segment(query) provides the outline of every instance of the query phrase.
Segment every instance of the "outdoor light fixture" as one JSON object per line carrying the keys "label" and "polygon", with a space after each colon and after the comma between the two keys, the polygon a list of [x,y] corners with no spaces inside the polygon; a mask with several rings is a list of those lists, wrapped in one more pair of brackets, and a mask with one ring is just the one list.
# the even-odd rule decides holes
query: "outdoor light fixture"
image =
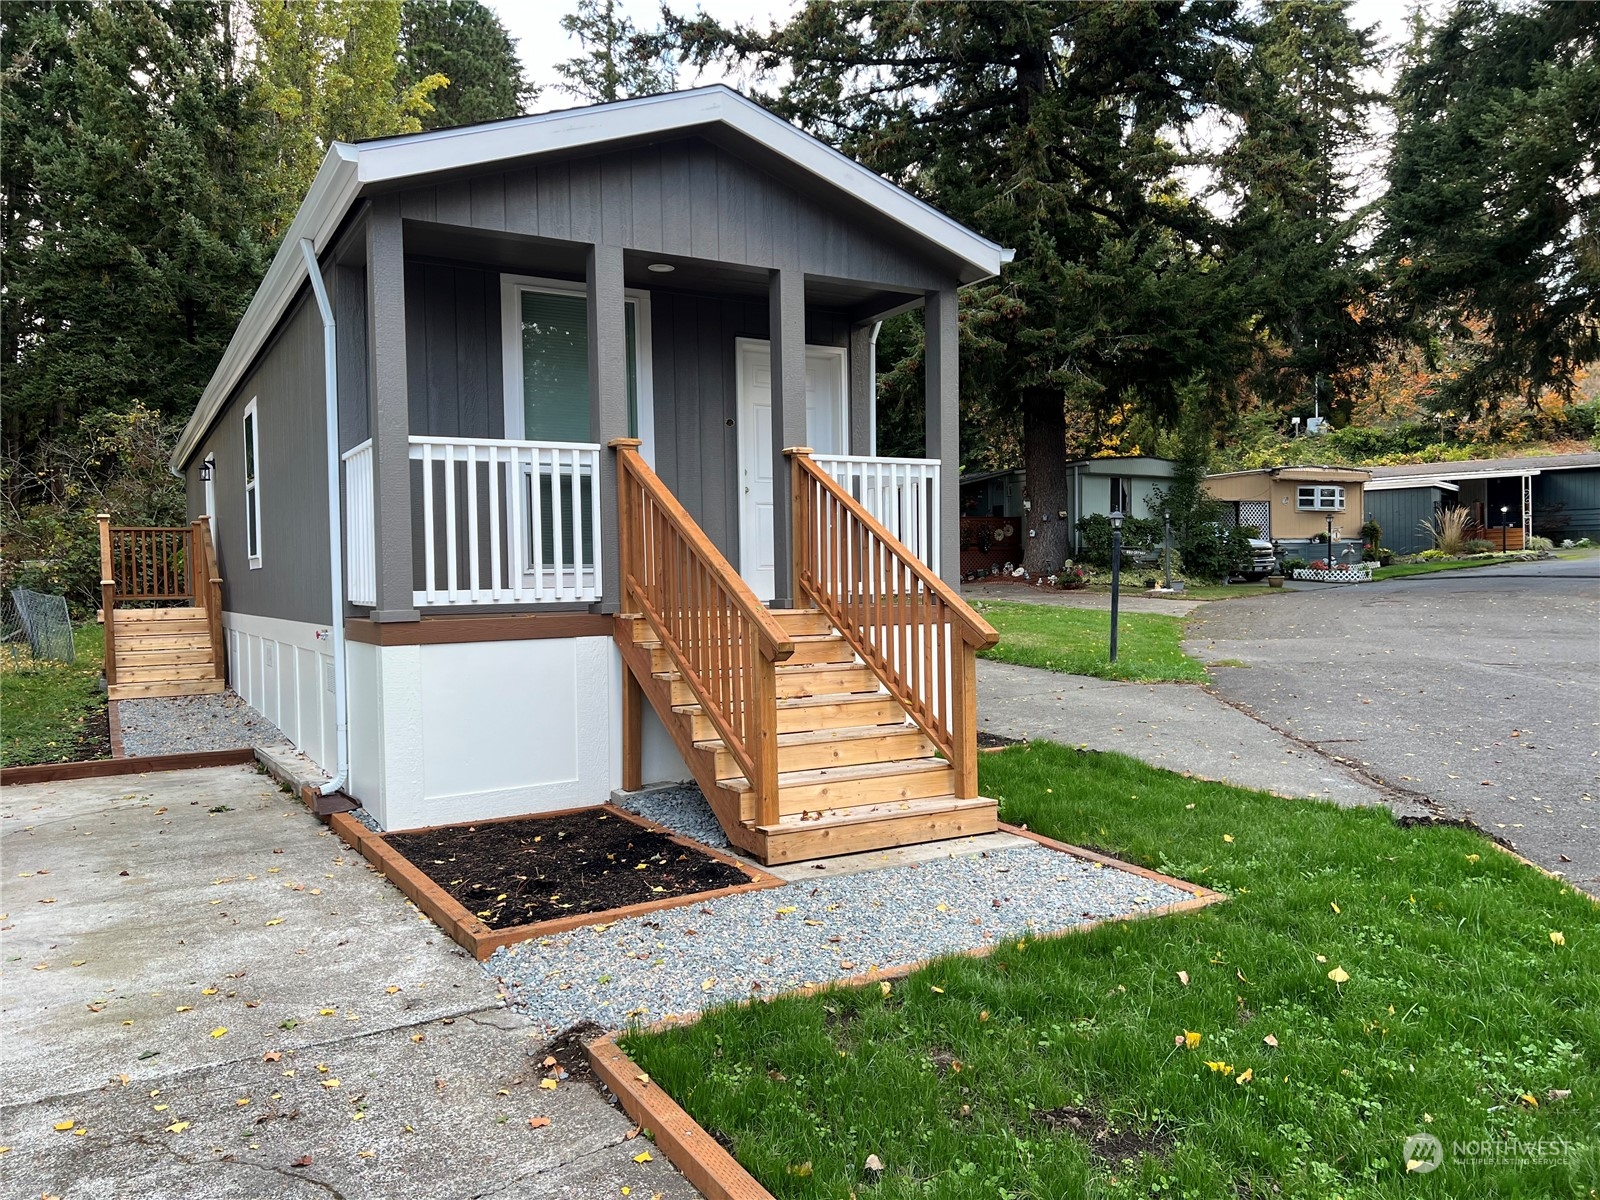
{"label": "outdoor light fixture", "polygon": [[1111,603],[1109,661],[1114,664],[1117,660],[1118,642],[1118,625],[1120,586],[1121,544],[1121,532],[1124,516],[1120,509],[1114,509],[1109,515],[1112,531],[1111,559],[1112,573],[1112,590]]}
{"label": "outdoor light fixture", "polygon": [[673,272],[676,267],[672,264],[660,262],[647,264],[647,270],[656,273],[664,274]]}
{"label": "outdoor light fixture", "polygon": [[200,463],[198,470],[198,477],[201,482],[210,482],[213,477],[214,461],[208,457]]}
{"label": "outdoor light fixture", "polygon": [[1167,591],[1172,590],[1171,564],[1171,533],[1170,510],[1163,510],[1164,533],[1163,540],[1164,586]]}
{"label": "outdoor light fixture", "polygon": [[1509,518],[1509,505],[1501,505],[1502,523],[1502,554],[1506,553],[1507,549],[1507,542]]}

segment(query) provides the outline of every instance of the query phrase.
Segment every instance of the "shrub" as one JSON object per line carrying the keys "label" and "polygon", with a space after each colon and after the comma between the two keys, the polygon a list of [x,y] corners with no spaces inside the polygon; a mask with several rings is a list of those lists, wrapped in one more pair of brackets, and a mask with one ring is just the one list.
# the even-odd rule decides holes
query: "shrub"
{"label": "shrub", "polygon": [[1526,541],[1526,549],[1533,551],[1547,552],[1554,550],[1554,542],[1549,538],[1537,536],[1531,536]]}
{"label": "shrub", "polygon": [[1467,533],[1470,526],[1470,515],[1467,509],[1459,507],[1436,510],[1434,517],[1421,521],[1420,527],[1433,543],[1433,549],[1441,551],[1446,555],[1453,556],[1463,553],[1468,540]]}
{"label": "shrub", "polygon": [[1382,529],[1381,525],[1376,519],[1368,518],[1361,527],[1361,537],[1372,549],[1377,549],[1381,545]]}
{"label": "shrub", "polygon": [[[1080,541],[1079,557],[1096,568],[1106,569],[1110,568],[1112,531],[1109,518],[1103,514],[1093,514],[1080,520],[1076,526]],[[1163,523],[1157,518],[1126,517],[1123,522],[1122,537],[1124,552],[1132,548],[1157,549],[1161,546],[1163,537]]]}
{"label": "shrub", "polygon": [[1291,557],[1282,559],[1281,566],[1282,572],[1286,575],[1290,575],[1296,570],[1303,569],[1307,566],[1305,560],[1295,557]]}
{"label": "shrub", "polygon": [[1432,548],[1421,552],[1415,556],[1418,560],[1425,561],[1434,561],[1454,557],[1453,555],[1437,548]]}
{"label": "shrub", "polygon": [[1463,553],[1471,555],[1476,555],[1492,553],[1499,550],[1499,544],[1485,539],[1470,539],[1463,545]]}

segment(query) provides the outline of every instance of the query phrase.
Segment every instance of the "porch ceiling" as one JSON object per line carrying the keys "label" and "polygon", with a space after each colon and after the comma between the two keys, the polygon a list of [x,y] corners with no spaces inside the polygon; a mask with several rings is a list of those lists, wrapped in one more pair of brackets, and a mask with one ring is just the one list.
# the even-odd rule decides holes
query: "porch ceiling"
{"label": "porch ceiling", "polygon": [[[406,256],[448,263],[491,268],[502,272],[579,280],[584,279],[587,247],[584,243],[558,241],[530,236],[414,221],[405,222]],[[702,293],[766,300],[768,292],[768,271],[758,267],[630,250],[624,257],[625,284],[632,288]],[[812,278],[806,280],[807,305],[840,312],[858,323],[920,304],[921,294],[884,288],[867,282]],[[651,263],[669,263],[675,270],[661,273],[648,270]]]}

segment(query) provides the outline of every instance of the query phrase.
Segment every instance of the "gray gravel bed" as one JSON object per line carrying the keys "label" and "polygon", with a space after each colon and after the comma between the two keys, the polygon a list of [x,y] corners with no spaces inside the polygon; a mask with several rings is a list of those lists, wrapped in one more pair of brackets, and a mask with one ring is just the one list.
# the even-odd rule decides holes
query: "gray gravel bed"
{"label": "gray gravel bed", "polygon": [[666,827],[681,835],[717,850],[730,850],[731,844],[699,788],[691,783],[619,796],[615,801],[618,806]]}
{"label": "gray gravel bed", "polygon": [[589,1018],[610,1029],[694,1012],[711,1005],[779,992],[982,946],[1023,933],[1066,930],[1089,921],[1138,913],[1188,898],[1188,893],[1131,873],[1090,863],[1039,845],[808,881],[594,926],[499,949],[484,965],[505,984],[509,998],[538,1025],[553,1031]]}
{"label": "gray gravel bed", "polygon": [[130,757],[252,747],[288,740],[279,729],[237,695],[230,691],[214,695],[129,699],[118,702],[124,753]]}

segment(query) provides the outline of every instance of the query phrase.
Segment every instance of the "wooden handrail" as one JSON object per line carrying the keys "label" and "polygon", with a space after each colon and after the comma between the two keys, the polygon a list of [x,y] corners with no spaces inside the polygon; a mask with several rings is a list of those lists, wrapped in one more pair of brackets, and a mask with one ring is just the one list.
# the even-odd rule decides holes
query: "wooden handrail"
{"label": "wooden handrail", "polygon": [[211,529],[212,518],[208,515],[193,521],[194,536],[199,572],[195,580],[196,598],[204,593],[215,678],[226,681],[226,669],[222,620],[222,580]]}
{"label": "wooden handrail", "polygon": [[100,512],[97,516],[101,557],[101,574],[100,587],[104,636],[103,643],[103,672],[108,686],[116,682],[115,662],[116,658],[114,625],[115,585],[112,574],[112,559],[110,529],[110,514]]}
{"label": "wooden handrail", "polygon": [[102,523],[102,552],[103,578],[114,583],[116,599],[130,601],[195,601],[197,580],[194,570],[194,532],[191,526],[108,527],[108,516]]}
{"label": "wooden handrail", "polygon": [[954,794],[963,800],[977,796],[975,651],[996,644],[999,634],[847,491],[811,460],[808,448],[787,448],[792,465],[794,579],[797,594],[813,602],[883,682],[889,692],[950,762],[955,774]]}
{"label": "wooden handrail", "polygon": [[759,824],[775,824],[779,821],[775,663],[787,660],[795,650],[792,639],[638,453],[639,440],[626,438],[607,443],[617,454],[619,501],[619,556],[623,609],[641,614],[741,769],[755,797]]}

